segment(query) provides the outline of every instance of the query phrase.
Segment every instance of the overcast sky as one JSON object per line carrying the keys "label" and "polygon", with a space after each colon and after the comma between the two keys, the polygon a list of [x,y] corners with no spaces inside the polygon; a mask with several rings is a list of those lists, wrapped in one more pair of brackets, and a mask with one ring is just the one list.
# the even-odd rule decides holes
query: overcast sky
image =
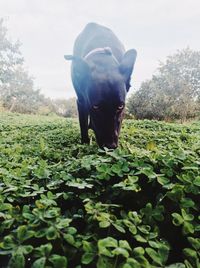
{"label": "overcast sky", "polygon": [[70,71],[70,63],[64,60],[63,55],[72,53],[73,44],[76,37],[88,22],[96,22],[104,25],[112,29],[125,46],[126,49],[134,48],[138,51],[138,55],[134,73],[132,77],[132,83],[137,89],[141,82],[151,77],[158,65],[160,60],[164,61],[168,55],[175,53],[177,49],[189,47],[195,50],[200,50],[200,0],[0,0],[0,17],[5,18],[5,25],[8,29],[9,38],[13,41],[20,40],[22,44],[21,49],[25,59],[25,64],[30,74],[35,77],[35,87],[41,89],[42,93],[52,98],[68,98],[75,95],[71,82]]}

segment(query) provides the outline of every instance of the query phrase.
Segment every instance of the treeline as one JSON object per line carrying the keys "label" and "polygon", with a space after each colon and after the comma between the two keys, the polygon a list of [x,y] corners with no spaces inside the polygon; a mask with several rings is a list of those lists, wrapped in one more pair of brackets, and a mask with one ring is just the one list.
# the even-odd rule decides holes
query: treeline
{"label": "treeline", "polygon": [[[184,121],[189,119],[200,118],[200,51],[194,51],[188,48],[176,52],[178,53],[167,57],[166,62],[160,64],[156,72],[151,79],[143,82],[139,90],[133,91],[132,95],[128,98],[127,105],[127,114],[134,118],[139,119],[173,120],[179,120]],[[34,80],[24,68],[24,59],[20,51],[20,46],[19,42],[13,43],[7,38],[7,30],[3,23],[3,19],[0,19],[0,111],[7,111],[23,113],[45,114],[46,115],[54,113],[62,116],[71,117],[77,117],[76,101],[75,98],[64,100],[65,99],[52,100],[42,95],[39,89],[35,89]]]}
{"label": "treeline", "polygon": [[166,63],[161,63],[152,79],[143,82],[139,90],[134,92],[129,99],[127,105],[128,112],[133,115],[137,119],[141,119],[172,120],[179,120],[183,121],[200,117],[200,51],[194,51],[189,48],[187,48],[167,57]]}
{"label": "treeline", "polygon": [[75,98],[70,99],[66,100],[62,99],[52,100],[50,98],[46,98],[40,91],[39,89],[35,89],[33,76],[32,78],[24,67],[24,59],[20,51],[20,42],[12,43],[7,37],[7,30],[3,23],[3,19],[0,19],[0,112],[5,111],[24,113],[42,114],[46,115],[54,113],[59,115],[71,117],[77,117],[76,107],[76,103]]}

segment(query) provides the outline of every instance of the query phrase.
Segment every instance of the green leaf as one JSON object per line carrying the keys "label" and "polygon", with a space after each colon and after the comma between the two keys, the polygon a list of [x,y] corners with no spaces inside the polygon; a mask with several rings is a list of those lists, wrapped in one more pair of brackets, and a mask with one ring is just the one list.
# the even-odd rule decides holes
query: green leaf
{"label": "green leaf", "polygon": [[183,229],[183,233],[186,234],[193,234],[194,232],[194,227],[192,223],[188,222],[184,222]]}
{"label": "green leaf", "polygon": [[125,257],[126,258],[130,257],[129,256],[129,252],[125,249],[120,247],[115,248],[113,251],[112,249],[112,254],[115,255],[121,255]]}
{"label": "green leaf", "polygon": [[124,228],[120,225],[115,223],[112,223],[112,224],[119,232],[124,233],[126,232]]}
{"label": "green leaf", "polygon": [[73,219],[60,219],[58,224],[56,224],[56,226],[58,229],[62,229],[68,227],[70,223],[72,220]]}
{"label": "green leaf", "polygon": [[117,247],[118,245],[117,240],[111,237],[107,237],[107,238],[102,239],[98,241],[98,246],[99,248],[104,247]]}
{"label": "green leaf", "polygon": [[184,250],[183,248],[183,252],[185,256],[191,258],[195,260],[197,260],[198,256],[197,257],[197,252],[194,250],[189,248],[185,248]]}
{"label": "green leaf", "polygon": [[94,252],[95,251],[95,247],[94,246],[91,242],[85,241],[83,239],[82,245],[83,243],[83,250],[86,252]]}
{"label": "green leaf", "polygon": [[132,258],[128,258],[126,261],[126,263],[121,267],[124,268],[141,268],[142,267],[138,261]]}
{"label": "green leaf", "polygon": [[113,267],[114,263],[108,258],[103,256],[99,256],[97,263],[97,268],[113,268],[114,266]]}
{"label": "green leaf", "polygon": [[136,225],[140,224],[141,222],[141,221],[140,217],[136,211],[129,211],[128,214],[128,216],[132,222]]}
{"label": "green leaf", "polygon": [[182,263],[176,263],[172,264],[168,266],[165,267],[167,268],[185,268],[185,265]]}
{"label": "green leaf", "polygon": [[158,176],[157,179],[158,183],[160,183],[162,185],[166,185],[171,181],[167,178],[162,176]]}
{"label": "green leaf", "polygon": [[52,226],[47,229],[46,238],[49,240],[54,240],[58,237],[58,233],[56,229]]}
{"label": "green leaf", "polygon": [[145,238],[140,235],[135,235],[134,237],[138,242],[145,243],[147,242],[146,238]]}
{"label": "green leaf", "polygon": [[198,238],[188,237],[188,240],[189,242],[195,250],[200,250],[200,238]]}
{"label": "green leaf", "polygon": [[200,169],[196,166],[185,166],[181,168],[184,170],[196,170]]}
{"label": "green leaf", "polygon": [[87,265],[91,263],[94,259],[96,254],[94,253],[89,252],[85,252],[82,256],[81,261],[81,263]]}
{"label": "green leaf", "polygon": [[10,187],[3,191],[3,193],[13,192],[17,192],[18,191],[18,187],[14,186],[10,186]]}
{"label": "green leaf", "polygon": [[139,179],[139,177],[138,176],[128,175],[128,181],[131,185],[132,184],[136,183]]}
{"label": "green leaf", "polygon": [[72,235],[76,234],[77,233],[77,229],[73,227],[68,227],[67,230],[68,233]]}
{"label": "green leaf", "polygon": [[103,221],[99,222],[99,227],[102,228],[106,228],[110,226],[112,224],[108,221]]}
{"label": "green leaf", "polygon": [[65,240],[66,241],[71,245],[75,245],[75,241],[74,237],[70,234],[64,234],[63,237]]}
{"label": "green leaf", "polygon": [[75,181],[75,180],[73,181],[69,182],[71,181],[66,182],[66,184],[67,186],[76,188],[81,189],[89,188],[89,189],[93,188],[93,184],[90,184],[84,181],[79,180]]}
{"label": "green leaf", "polygon": [[123,176],[123,172],[122,171],[120,161],[119,164],[113,164],[111,168],[112,172],[117,174],[119,176]]}
{"label": "green leaf", "polygon": [[113,255],[110,248],[116,248],[118,245],[117,240],[111,237],[107,237],[107,238],[99,240],[98,243],[98,247],[99,253],[100,255],[104,255],[110,257],[114,256]]}
{"label": "green leaf", "polygon": [[182,216],[180,214],[176,213],[172,213],[173,220],[172,221],[174,225],[179,226],[183,224],[184,220]]}
{"label": "green leaf", "polygon": [[186,266],[186,268],[194,268],[192,264],[187,260],[184,261],[184,262]]}
{"label": "green leaf", "polygon": [[172,201],[174,201],[178,202],[182,199],[184,195],[183,190],[183,186],[181,185],[175,185],[171,191],[172,192],[168,192],[167,195]]}
{"label": "green leaf", "polygon": [[141,225],[143,226],[138,226],[138,228],[141,232],[145,234],[149,234],[151,227],[148,225]]}
{"label": "green leaf", "polygon": [[152,215],[155,220],[159,221],[163,221],[164,219],[163,213],[165,209],[164,206],[156,206],[154,210],[152,212],[153,215]]}
{"label": "green leaf", "polygon": [[35,248],[35,251],[34,256],[38,258],[43,257],[48,257],[50,254],[52,250],[52,245],[51,243],[47,243],[47,244],[39,246],[40,247]]}
{"label": "green leaf", "polygon": [[150,151],[154,151],[156,148],[156,143],[153,141],[149,141],[146,146],[146,149]]}
{"label": "green leaf", "polygon": [[33,231],[29,231],[27,227],[28,226],[23,225],[21,226],[19,226],[17,230],[17,237],[20,241],[21,242],[22,242],[32,237],[34,237],[32,236],[36,233]]}
{"label": "green leaf", "polygon": [[151,248],[146,248],[145,250],[151,259],[157,264],[162,266],[163,264],[163,262],[161,258],[155,250]]}
{"label": "green leaf", "polygon": [[23,255],[24,254],[17,253],[17,252],[13,254],[9,262],[8,267],[11,268],[24,268],[25,266],[25,259]]}
{"label": "green leaf", "polygon": [[15,244],[13,236],[9,235],[4,237],[3,243],[0,244],[1,246],[1,248],[5,249],[9,249],[17,247],[16,246],[16,244]]}
{"label": "green leaf", "polygon": [[181,212],[184,220],[187,221],[191,221],[195,218],[194,217],[192,214],[186,213],[185,209],[181,209]]}
{"label": "green leaf", "polygon": [[193,184],[200,187],[200,176],[196,177],[196,178],[193,182]]}
{"label": "green leaf", "polygon": [[143,247],[137,247],[133,249],[133,252],[134,256],[139,256],[144,255],[145,251],[144,251]]}
{"label": "green leaf", "polygon": [[[15,220],[13,219],[6,219],[8,220],[4,220],[2,223],[2,227],[5,229],[10,229],[13,224]],[[7,217],[5,213],[4,212],[5,218]],[[0,217],[1,219],[1,215]],[[3,215],[2,217],[4,217]]]}
{"label": "green leaf", "polygon": [[162,263],[163,264],[165,264],[167,262],[169,254],[169,248],[170,250],[169,246],[162,244],[160,244],[158,251],[159,256],[161,257]]}
{"label": "green leaf", "polygon": [[43,228],[41,229],[36,232],[35,233],[35,237],[40,238],[46,236],[47,230],[49,228]]}
{"label": "green leaf", "polygon": [[11,210],[13,206],[9,203],[4,203],[0,205],[0,211]]}
{"label": "green leaf", "polygon": [[53,267],[56,268],[67,268],[67,259],[66,257],[55,254],[54,254],[50,256],[49,259],[50,262],[53,263]]}
{"label": "green leaf", "polygon": [[60,214],[58,209],[56,208],[49,209],[51,208],[49,208],[46,212],[45,210],[44,217],[44,218],[51,219],[58,217],[59,215]]}
{"label": "green leaf", "polygon": [[180,202],[181,206],[185,208],[188,208],[196,206],[195,205],[194,201],[192,199],[188,198],[182,198]]}
{"label": "green leaf", "polygon": [[34,262],[32,266],[30,267],[33,268],[45,268],[46,259],[47,258],[44,257],[40,258],[35,261]]}
{"label": "green leaf", "polygon": [[132,250],[129,244],[126,240],[120,240],[119,243],[119,247],[126,249],[131,251]]}
{"label": "green leaf", "polygon": [[132,224],[129,228],[129,230],[134,236],[137,232],[137,230],[136,226]]}
{"label": "green leaf", "polygon": [[19,251],[19,248],[20,248],[23,254],[25,255],[30,254],[33,250],[33,246],[29,245],[23,245],[19,247],[18,249]]}
{"label": "green leaf", "polygon": [[154,248],[158,249],[160,246],[160,242],[156,241],[158,242],[154,241],[148,241],[149,245],[153,248]]}

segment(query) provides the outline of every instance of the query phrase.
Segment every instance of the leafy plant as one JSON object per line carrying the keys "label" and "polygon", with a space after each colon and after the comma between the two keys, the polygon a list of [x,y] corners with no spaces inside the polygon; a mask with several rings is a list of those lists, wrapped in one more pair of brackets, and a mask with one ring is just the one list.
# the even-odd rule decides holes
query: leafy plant
{"label": "leafy plant", "polygon": [[96,144],[82,145],[78,143],[79,137],[78,126],[76,121],[50,117],[39,117],[5,113],[0,115],[0,224],[0,262],[3,267],[53,267],[144,268],[148,267],[191,268],[199,268],[200,250],[200,215],[199,183],[200,173],[200,145],[199,141],[200,129],[199,122],[188,125],[171,124],[153,121],[139,121],[125,120],[121,134],[120,147],[114,151],[108,149],[102,150],[97,148]]}

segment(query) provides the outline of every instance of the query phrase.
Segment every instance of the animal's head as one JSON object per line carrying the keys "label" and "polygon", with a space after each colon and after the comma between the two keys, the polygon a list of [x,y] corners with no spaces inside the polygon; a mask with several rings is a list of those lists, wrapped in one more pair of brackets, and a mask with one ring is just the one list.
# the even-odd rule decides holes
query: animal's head
{"label": "animal's head", "polygon": [[90,128],[92,128],[95,133],[96,139],[99,146],[113,149],[118,146],[118,142],[119,134],[124,113],[126,94],[130,87],[130,80],[136,58],[136,51],[133,49],[126,52],[123,57],[120,64],[113,55],[110,49],[107,48],[103,51],[96,51],[93,53],[89,53],[84,59],[71,56],[65,56],[66,59],[72,59],[76,70],[75,79],[79,79],[79,84],[83,86],[83,89],[86,95],[87,103],[87,107],[90,117]]}

